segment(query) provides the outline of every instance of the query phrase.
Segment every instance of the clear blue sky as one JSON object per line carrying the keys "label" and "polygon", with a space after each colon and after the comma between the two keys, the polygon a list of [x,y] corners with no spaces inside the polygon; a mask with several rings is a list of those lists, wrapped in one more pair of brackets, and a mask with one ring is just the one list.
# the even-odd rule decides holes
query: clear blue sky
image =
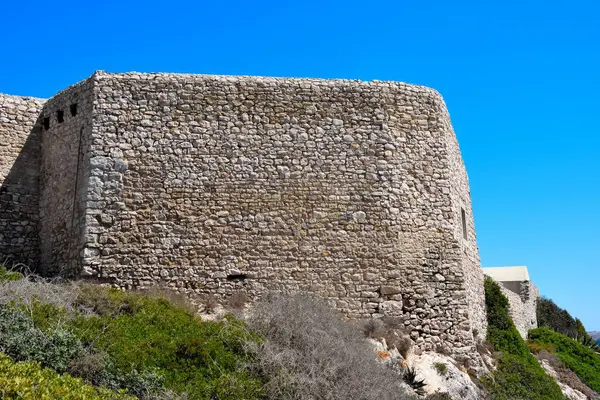
{"label": "clear blue sky", "polygon": [[297,1],[160,1],[53,1],[21,0],[3,2],[0,13],[0,92],[45,97],[92,74],[97,69],[110,71],[175,72],[396,80],[435,87],[445,96],[469,172],[481,258],[484,266],[527,265],[540,291],[582,319],[588,329],[600,330],[600,23],[599,1],[441,1]]}

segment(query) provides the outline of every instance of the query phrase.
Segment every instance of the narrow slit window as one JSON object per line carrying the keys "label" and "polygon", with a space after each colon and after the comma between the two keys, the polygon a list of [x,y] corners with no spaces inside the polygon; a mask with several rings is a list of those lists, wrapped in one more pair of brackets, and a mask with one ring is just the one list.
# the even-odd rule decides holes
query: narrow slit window
{"label": "narrow slit window", "polygon": [[57,117],[57,122],[60,123],[64,122],[64,111],[62,110],[58,110],[56,115]]}
{"label": "narrow slit window", "polygon": [[231,274],[227,275],[227,280],[236,282],[243,281],[247,278],[247,275],[245,274],[239,273],[241,274]]}
{"label": "narrow slit window", "polygon": [[464,209],[462,207],[461,209],[461,216],[462,228],[463,238],[466,240],[468,237],[467,233],[466,214]]}
{"label": "narrow slit window", "polygon": [[77,103],[75,103],[70,105],[70,110],[71,116],[76,116],[77,114]]}
{"label": "narrow slit window", "polygon": [[48,130],[50,126],[50,119],[49,117],[45,117],[43,120],[43,125],[45,130]]}

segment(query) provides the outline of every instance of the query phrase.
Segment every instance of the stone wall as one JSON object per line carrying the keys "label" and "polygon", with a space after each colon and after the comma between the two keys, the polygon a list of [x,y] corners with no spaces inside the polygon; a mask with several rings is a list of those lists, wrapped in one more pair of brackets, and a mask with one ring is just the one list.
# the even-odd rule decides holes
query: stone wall
{"label": "stone wall", "polygon": [[[443,99],[432,89],[394,82],[233,77],[161,74],[108,74],[100,72],[51,98],[40,113],[42,132],[24,160],[38,160],[30,175],[31,210],[19,220],[37,224],[35,205],[39,205],[40,268],[45,274],[82,275],[129,289],[161,285],[183,293],[215,295],[222,301],[241,291],[255,298],[268,291],[307,291],[319,294],[350,317],[398,316],[422,349],[448,348],[455,354],[475,355],[475,340],[485,336],[483,287],[467,175]],[[12,117],[0,120],[14,126]],[[31,255],[38,242],[32,239]],[[35,183],[39,178],[39,202]],[[16,235],[9,243],[20,243]]]}
{"label": "stone wall", "polygon": [[[96,74],[92,79],[96,98],[89,150],[84,273],[129,288],[160,284],[183,292],[215,294],[223,300],[240,290],[257,297],[266,290],[316,292],[350,316],[393,315],[400,316],[421,348],[449,347],[455,349],[473,346],[473,329],[481,332],[483,299],[471,212],[467,178],[442,98],[434,90],[402,83],[152,74]],[[460,205],[467,211],[472,235],[466,241],[460,238]]]}
{"label": "stone wall", "polygon": [[485,296],[483,284],[484,276],[481,266],[476,238],[476,233],[472,209],[469,183],[466,168],[462,159],[458,142],[445,107],[439,111],[445,116],[441,129],[446,132],[445,136],[447,141],[449,158],[450,184],[453,214],[451,224],[453,228],[454,238],[459,245],[457,250],[460,254],[460,260],[464,273],[464,278],[467,291],[467,299],[469,303],[469,311],[471,327],[477,340],[482,341],[486,339],[487,329],[487,319],[485,307]]}
{"label": "stone wall", "polygon": [[527,332],[530,330],[538,327],[537,320],[537,301],[539,297],[539,290],[533,283],[528,281],[529,282],[523,282],[521,288],[521,298],[523,302],[524,306],[524,310],[523,325],[525,331]]}
{"label": "stone wall", "polygon": [[8,264],[21,263],[34,268],[39,262],[38,208],[39,194],[38,180],[39,176],[40,152],[40,124],[38,120],[44,100],[28,97],[9,96],[0,94],[0,263]]}
{"label": "stone wall", "polygon": [[85,240],[85,212],[87,196],[87,183],[89,168],[89,156],[87,152],[91,135],[93,112],[93,80],[86,80],[59,93],[47,102],[42,111],[43,122],[46,124],[42,133],[42,157],[40,177],[40,219],[41,255],[40,270],[46,275],[74,276],[81,268],[80,256]]}
{"label": "stone wall", "polygon": [[532,283],[528,281],[520,284],[520,295],[507,288],[500,282],[499,284],[504,295],[508,298],[510,315],[517,329],[523,338],[527,338],[528,331],[537,327],[537,318],[536,314],[537,300],[539,296],[539,292],[536,286]]}

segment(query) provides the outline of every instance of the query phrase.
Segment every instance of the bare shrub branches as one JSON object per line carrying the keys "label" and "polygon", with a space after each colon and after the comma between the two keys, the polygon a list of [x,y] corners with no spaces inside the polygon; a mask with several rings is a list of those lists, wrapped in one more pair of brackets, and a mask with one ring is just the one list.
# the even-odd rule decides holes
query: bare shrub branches
{"label": "bare shrub branches", "polygon": [[268,377],[265,389],[268,398],[296,400],[315,399],[345,400],[350,399],[373,400],[411,399],[411,396],[401,383],[401,378],[392,371],[377,363],[373,350],[365,339],[359,327],[343,321],[341,315],[329,307],[324,301],[311,297],[299,295],[288,297],[271,295],[259,302],[249,318],[248,323],[251,328],[257,331],[268,340],[251,349],[257,358],[256,367],[262,375]]}

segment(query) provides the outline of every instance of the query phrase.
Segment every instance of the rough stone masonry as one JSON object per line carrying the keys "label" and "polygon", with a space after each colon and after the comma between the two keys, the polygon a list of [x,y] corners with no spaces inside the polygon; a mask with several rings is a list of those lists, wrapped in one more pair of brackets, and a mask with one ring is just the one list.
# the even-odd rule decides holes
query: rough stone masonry
{"label": "rough stone masonry", "polygon": [[165,74],[109,74],[99,71],[86,80],[64,90],[48,101],[8,96],[0,96],[0,182],[2,186],[0,218],[0,254],[15,261],[31,263],[42,274],[90,277],[128,289],[162,285],[183,293],[212,294],[222,299],[241,291],[257,297],[266,291],[310,291],[324,297],[349,317],[399,316],[421,349],[449,348],[454,354],[473,354],[476,341],[483,338],[486,330],[483,279],[476,242],[467,174],[443,99],[433,89],[396,82],[241,77]]}

